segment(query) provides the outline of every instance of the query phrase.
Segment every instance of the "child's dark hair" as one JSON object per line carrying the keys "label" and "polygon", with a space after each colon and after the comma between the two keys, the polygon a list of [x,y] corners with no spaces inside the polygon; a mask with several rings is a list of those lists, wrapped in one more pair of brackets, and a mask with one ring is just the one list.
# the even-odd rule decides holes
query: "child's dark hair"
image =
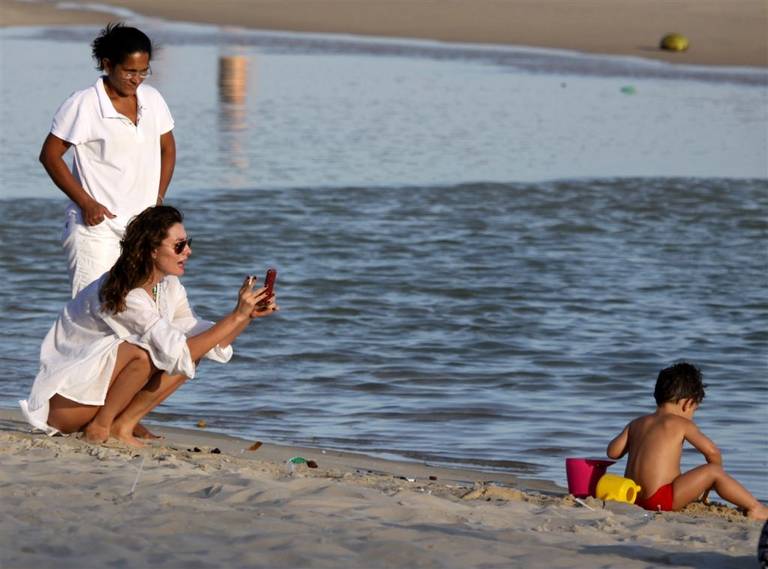
{"label": "child's dark hair", "polygon": [[657,380],[654,392],[654,397],[658,406],[669,401],[673,403],[685,399],[691,399],[698,404],[705,398],[705,385],[703,384],[701,371],[694,365],[687,362],[679,362],[660,371]]}
{"label": "child's dark hair", "polygon": [[114,65],[121,64],[128,55],[138,52],[147,53],[151,61],[153,46],[151,40],[146,34],[136,28],[126,26],[121,22],[108,24],[92,42],[92,55],[97,64],[97,69],[104,71],[103,59],[107,59]]}

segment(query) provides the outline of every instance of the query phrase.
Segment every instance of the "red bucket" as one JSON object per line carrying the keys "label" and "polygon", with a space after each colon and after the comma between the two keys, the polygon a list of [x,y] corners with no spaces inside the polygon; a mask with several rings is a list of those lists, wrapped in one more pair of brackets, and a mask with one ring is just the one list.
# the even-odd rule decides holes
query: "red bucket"
{"label": "red bucket", "polygon": [[605,473],[608,467],[616,462],[612,460],[585,458],[566,458],[566,471],[569,493],[577,497],[582,498],[590,496],[594,497],[598,481]]}

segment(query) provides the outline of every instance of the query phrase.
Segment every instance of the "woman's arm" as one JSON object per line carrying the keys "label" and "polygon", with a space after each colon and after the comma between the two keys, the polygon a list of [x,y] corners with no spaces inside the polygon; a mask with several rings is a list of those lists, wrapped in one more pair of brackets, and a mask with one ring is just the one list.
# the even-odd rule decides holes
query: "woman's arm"
{"label": "woman's arm", "polygon": [[245,317],[240,314],[233,312],[219,320],[209,329],[197,335],[188,338],[187,343],[192,360],[197,361],[216,346],[227,347],[231,342],[225,341],[229,338],[237,337],[247,326],[250,321],[249,317]]}
{"label": "woman's arm", "polygon": [[255,291],[252,289],[254,281],[252,277],[247,277],[240,289],[237,305],[231,313],[220,320],[207,330],[197,335],[188,338],[187,343],[192,359],[197,360],[217,345],[224,348],[230,345],[245,329],[254,318],[268,315],[278,310],[274,295],[267,299],[266,289],[262,287]]}
{"label": "woman's arm", "polygon": [[[266,316],[280,309],[275,305],[274,294],[268,302],[258,301],[256,308],[252,312],[248,321],[243,321],[233,332],[233,333],[224,338],[219,344],[223,348],[225,348],[234,342],[237,337],[248,325],[253,319]],[[256,291],[258,295],[260,291]]]}
{"label": "woman's arm", "polygon": [[176,155],[176,150],[175,139],[172,131],[168,131],[160,136],[161,169],[160,174],[160,181],[158,191],[157,205],[160,205],[163,201],[169,185],[171,181],[175,167]]}
{"label": "woman's arm", "polygon": [[51,133],[49,133],[42,146],[39,159],[54,184],[64,193],[81,209],[84,222],[88,225],[95,225],[102,222],[105,216],[112,218],[116,217],[107,208],[92,198],[75,179],[69,168],[63,160],[63,156],[72,144],[61,139]]}

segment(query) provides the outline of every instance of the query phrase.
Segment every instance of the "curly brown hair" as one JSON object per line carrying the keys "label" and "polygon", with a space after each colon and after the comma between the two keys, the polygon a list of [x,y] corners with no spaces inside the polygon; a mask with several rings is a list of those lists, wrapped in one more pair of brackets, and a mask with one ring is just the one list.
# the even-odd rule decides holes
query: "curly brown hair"
{"label": "curly brown hair", "polygon": [[153,261],[152,252],[159,247],[168,234],[168,229],[175,224],[184,222],[182,212],[171,206],[160,205],[147,208],[131,220],[121,241],[121,254],[111,269],[100,290],[99,296],[102,311],[118,314],[126,309],[126,297],[130,290],[145,284],[153,274]]}

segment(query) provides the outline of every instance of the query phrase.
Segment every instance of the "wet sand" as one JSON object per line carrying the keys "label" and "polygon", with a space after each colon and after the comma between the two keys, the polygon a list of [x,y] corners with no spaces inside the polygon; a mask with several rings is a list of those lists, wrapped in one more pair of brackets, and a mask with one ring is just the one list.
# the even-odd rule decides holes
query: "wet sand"
{"label": "wet sand", "polygon": [[[762,0],[563,0],[252,0],[219,0],[212,2],[204,0],[167,1],[145,0],[110,0],[100,3],[163,19],[272,30],[353,34],[438,40],[442,41],[508,44],[635,56],[689,64],[752,66],[768,66],[768,4]],[[101,23],[120,18],[114,15],[90,11],[58,10],[51,0],[35,4],[13,0],[0,0],[0,26]],[[671,53],[657,49],[662,36],[671,32],[683,33],[691,40],[687,52]],[[89,4],[88,0],[74,0],[67,5]]]}

